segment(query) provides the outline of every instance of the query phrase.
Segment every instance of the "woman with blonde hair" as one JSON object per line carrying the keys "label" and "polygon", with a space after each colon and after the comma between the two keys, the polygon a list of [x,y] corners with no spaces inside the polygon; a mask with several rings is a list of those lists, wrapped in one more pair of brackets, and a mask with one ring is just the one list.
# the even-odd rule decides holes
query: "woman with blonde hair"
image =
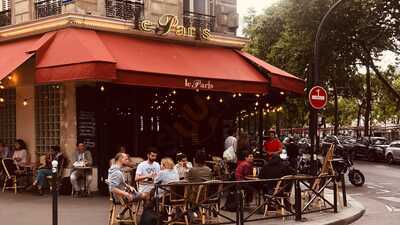
{"label": "woman with blonde hair", "polygon": [[[155,183],[164,184],[169,184],[167,183],[175,182],[179,181],[179,177],[178,173],[174,167],[175,165],[172,159],[170,158],[163,158],[161,161],[161,170],[159,174],[155,179]],[[159,194],[162,195],[163,195],[164,191],[165,190],[159,189]]]}

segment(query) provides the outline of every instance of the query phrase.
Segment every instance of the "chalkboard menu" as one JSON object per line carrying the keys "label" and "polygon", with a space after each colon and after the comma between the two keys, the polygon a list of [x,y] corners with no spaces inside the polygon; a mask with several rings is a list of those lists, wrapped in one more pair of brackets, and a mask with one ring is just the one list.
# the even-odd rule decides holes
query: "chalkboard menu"
{"label": "chalkboard menu", "polygon": [[86,147],[90,149],[94,149],[95,148],[96,140],[96,123],[95,112],[89,111],[80,110],[78,114],[78,140],[86,145]]}

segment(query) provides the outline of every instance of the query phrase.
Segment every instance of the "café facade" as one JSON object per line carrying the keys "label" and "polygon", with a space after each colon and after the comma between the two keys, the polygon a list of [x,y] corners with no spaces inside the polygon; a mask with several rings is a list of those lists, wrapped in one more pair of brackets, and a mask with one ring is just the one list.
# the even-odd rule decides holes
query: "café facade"
{"label": "caf\u00e9 facade", "polygon": [[241,50],[246,43],[246,39],[215,32],[209,23],[183,20],[179,15],[163,14],[148,20],[143,16],[132,21],[88,14],[66,12],[38,19],[11,25],[0,28],[0,138],[10,146],[17,137],[26,141],[32,161],[43,154],[53,145],[59,145],[70,157],[73,153],[77,142],[84,142],[93,153],[100,180],[104,178],[109,159],[113,156],[120,145],[126,146],[131,155],[144,156],[145,147],[152,146],[158,147],[162,155],[172,156],[178,151],[183,151],[190,155],[196,149],[204,147],[212,154],[222,154],[223,142],[227,128],[237,125],[244,126],[242,121],[254,114],[261,122],[267,111],[274,110],[290,95],[302,95],[304,91],[304,81]]}

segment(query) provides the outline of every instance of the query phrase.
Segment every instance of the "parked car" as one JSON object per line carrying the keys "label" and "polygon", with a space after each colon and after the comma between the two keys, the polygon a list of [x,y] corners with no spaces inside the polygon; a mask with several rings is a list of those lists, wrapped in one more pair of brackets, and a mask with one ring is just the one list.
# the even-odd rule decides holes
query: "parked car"
{"label": "parked car", "polygon": [[356,141],[358,142],[354,145],[353,149],[353,153],[356,159],[357,158],[362,159],[366,159],[369,161],[385,160],[385,151],[388,146],[388,143],[385,137],[363,137],[360,139]]}
{"label": "parked car", "polygon": [[324,155],[326,154],[328,150],[332,143],[333,144],[335,145],[335,155],[343,156],[345,148],[344,147],[341,142],[337,137],[333,135],[329,135],[331,136],[326,136],[322,139],[321,146],[322,154]]}
{"label": "parked car", "polygon": [[389,147],[386,148],[385,154],[385,158],[388,163],[391,164],[396,161],[400,161],[400,141],[392,141],[394,142],[390,143]]}

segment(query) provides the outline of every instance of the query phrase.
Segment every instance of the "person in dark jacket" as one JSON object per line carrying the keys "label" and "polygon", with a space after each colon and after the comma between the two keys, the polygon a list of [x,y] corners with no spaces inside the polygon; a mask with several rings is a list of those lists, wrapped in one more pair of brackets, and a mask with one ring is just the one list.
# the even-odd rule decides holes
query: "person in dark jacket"
{"label": "person in dark jacket", "polygon": [[297,144],[296,143],[293,138],[289,138],[288,143],[286,145],[286,151],[289,158],[289,162],[291,167],[293,168],[297,168],[297,164],[299,153],[299,148]]}
{"label": "person in dark jacket", "polygon": [[[281,159],[279,155],[272,155],[272,157],[268,162],[262,169],[259,176],[262,179],[275,179],[283,177],[287,175],[295,175],[296,171],[288,165]],[[273,182],[268,182],[268,183],[264,185],[264,190],[270,193],[272,192],[277,183],[277,181]]]}

